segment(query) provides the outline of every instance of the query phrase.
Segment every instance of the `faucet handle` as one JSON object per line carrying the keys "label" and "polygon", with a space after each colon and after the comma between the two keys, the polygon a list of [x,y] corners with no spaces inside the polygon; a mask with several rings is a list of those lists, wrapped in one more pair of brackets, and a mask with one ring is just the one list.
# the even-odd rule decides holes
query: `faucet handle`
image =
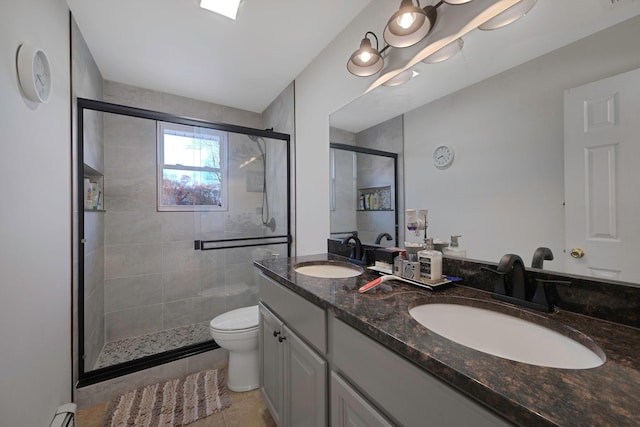
{"label": "faucet handle", "polygon": [[499,276],[496,280],[494,291],[495,294],[503,295],[507,295],[505,283],[505,276],[509,273],[505,272],[499,271],[498,270],[482,266],[479,269],[493,273]]}
{"label": "faucet handle", "polygon": [[531,300],[531,302],[542,305],[547,308],[548,312],[553,312],[555,303],[554,305],[553,297],[551,293],[549,288],[553,285],[560,285],[568,287],[571,286],[571,281],[541,279],[535,278],[537,283],[535,292]]}

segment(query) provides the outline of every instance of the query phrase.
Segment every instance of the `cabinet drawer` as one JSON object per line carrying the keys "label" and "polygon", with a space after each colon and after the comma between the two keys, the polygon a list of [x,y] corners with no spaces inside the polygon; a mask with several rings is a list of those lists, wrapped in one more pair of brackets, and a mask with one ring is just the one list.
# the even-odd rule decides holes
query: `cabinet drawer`
{"label": "cabinet drawer", "polygon": [[453,388],[341,321],[331,317],[331,339],[330,346],[335,367],[384,411],[404,426],[417,426],[432,425],[442,427],[474,426],[478,427],[511,426],[509,423]]}
{"label": "cabinet drawer", "polygon": [[331,371],[331,427],[394,427],[387,420],[356,391],[336,373]]}
{"label": "cabinet drawer", "polygon": [[260,273],[259,288],[259,292],[261,301],[277,314],[279,318],[323,355],[326,355],[327,344],[326,319],[326,312],[297,294],[272,280]]}

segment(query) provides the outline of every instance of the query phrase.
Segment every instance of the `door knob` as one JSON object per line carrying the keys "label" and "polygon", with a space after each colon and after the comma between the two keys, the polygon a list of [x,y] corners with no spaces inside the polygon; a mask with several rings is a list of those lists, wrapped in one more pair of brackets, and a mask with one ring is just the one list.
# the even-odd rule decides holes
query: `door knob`
{"label": "door knob", "polygon": [[572,248],[570,252],[571,257],[578,259],[578,258],[582,258],[585,254],[582,248]]}

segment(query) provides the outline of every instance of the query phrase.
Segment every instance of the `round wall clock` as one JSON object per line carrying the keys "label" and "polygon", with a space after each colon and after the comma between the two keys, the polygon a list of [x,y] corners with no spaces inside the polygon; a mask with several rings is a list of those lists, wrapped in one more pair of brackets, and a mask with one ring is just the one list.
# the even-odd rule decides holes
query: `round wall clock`
{"label": "round wall clock", "polygon": [[27,44],[23,44],[18,48],[17,57],[17,69],[19,82],[25,96],[32,101],[42,103],[46,103],[50,98],[52,87],[51,71],[48,58],[43,50]]}
{"label": "round wall clock", "polygon": [[434,150],[433,157],[433,162],[436,167],[440,169],[444,169],[448,167],[453,163],[454,155],[452,147],[445,145],[440,145]]}

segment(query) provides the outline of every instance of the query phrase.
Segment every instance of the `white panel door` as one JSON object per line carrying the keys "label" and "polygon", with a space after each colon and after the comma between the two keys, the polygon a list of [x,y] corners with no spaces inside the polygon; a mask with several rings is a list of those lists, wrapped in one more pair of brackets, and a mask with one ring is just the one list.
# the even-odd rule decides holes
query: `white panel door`
{"label": "white panel door", "polygon": [[565,168],[565,224],[566,228],[565,245],[567,272],[575,274],[633,282],[640,282],[640,70],[635,70],[566,91],[564,96],[565,146],[564,158]]}

